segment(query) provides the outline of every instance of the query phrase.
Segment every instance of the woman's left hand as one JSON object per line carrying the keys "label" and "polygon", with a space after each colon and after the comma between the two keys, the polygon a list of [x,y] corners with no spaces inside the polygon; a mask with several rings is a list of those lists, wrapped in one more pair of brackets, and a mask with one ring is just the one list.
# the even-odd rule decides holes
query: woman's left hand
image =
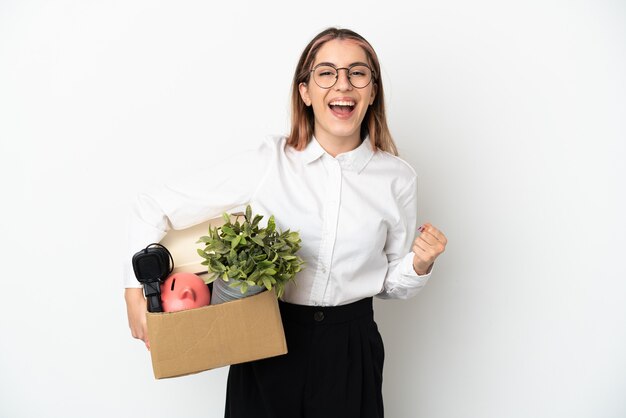
{"label": "woman's left hand", "polygon": [[423,275],[429,272],[435,260],[440,254],[444,252],[447,244],[447,239],[443,233],[429,223],[426,223],[418,229],[422,232],[415,240],[413,243],[412,250],[415,255],[413,261],[413,268],[418,275]]}

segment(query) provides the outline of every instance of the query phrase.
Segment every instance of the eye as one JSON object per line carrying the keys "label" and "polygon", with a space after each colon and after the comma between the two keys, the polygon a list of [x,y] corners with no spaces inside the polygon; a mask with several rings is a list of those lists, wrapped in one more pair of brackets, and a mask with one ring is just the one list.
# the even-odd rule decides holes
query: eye
{"label": "eye", "polygon": [[318,68],[315,73],[317,77],[330,78],[334,78],[336,75],[336,71],[333,67],[324,66]]}
{"label": "eye", "polygon": [[367,77],[370,73],[368,67],[358,66],[353,68],[350,71],[350,77],[357,77],[355,78],[363,77]]}

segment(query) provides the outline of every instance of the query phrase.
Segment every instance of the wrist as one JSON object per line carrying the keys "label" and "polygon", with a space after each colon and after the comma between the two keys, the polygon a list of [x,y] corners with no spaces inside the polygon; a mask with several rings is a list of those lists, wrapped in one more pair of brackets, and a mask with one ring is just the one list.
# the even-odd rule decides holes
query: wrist
{"label": "wrist", "polygon": [[417,275],[422,276],[428,274],[432,269],[432,267],[434,263],[431,263],[429,266],[425,267],[413,265],[414,270]]}
{"label": "wrist", "polygon": [[124,294],[125,300],[128,302],[132,301],[145,300],[143,293],[143,289],[141,288],[126,288]]}

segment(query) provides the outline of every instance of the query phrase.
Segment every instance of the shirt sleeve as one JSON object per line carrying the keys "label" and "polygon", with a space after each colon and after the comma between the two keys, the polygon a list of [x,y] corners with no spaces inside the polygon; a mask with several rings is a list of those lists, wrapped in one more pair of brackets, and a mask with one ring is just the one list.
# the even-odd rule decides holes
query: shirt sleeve
{"label": "shirt sleeve", "polygon": [[388,261],[388,268],[381,293],[376,296],[383,299],[407,299],[416,295],[425,285],[430,277],[432,269],[425,275],[418,275],[413,268],[414,252],[410,251],[417,231],[417,178],[415,177],[400,195],[398,199],[400,215],[396,223],[388,230],[385,251]]}
{"label": "shirt sleeve", "polygon": [[184,229],[217,217],[234,208],[248,204],[258,188],[263,182],[270,168],[274,162],[276,142],[269,137],[258,148],[240,152],[221,160],[219,156],[215,156],[209,167],[191,171],[189,174],[158,187],[151,191],[138,194],[133,205],[128,224],[127,249],[125,253],[123,279],[124,287],[129,288],[142,287],[135,277],[132,267],[132,256],[151,243],[160,242],[170,229]]}

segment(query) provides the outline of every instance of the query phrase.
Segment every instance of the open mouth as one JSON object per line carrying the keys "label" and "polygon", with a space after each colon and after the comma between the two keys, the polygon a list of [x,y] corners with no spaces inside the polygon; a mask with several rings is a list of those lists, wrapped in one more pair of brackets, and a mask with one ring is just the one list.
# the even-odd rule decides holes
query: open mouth
{"label": "open mouth", "polygon": [[336,114],[343,116],[348,116],[354,111],[356,104],[353,100],[334,100],[329,103],[329,108]]}

